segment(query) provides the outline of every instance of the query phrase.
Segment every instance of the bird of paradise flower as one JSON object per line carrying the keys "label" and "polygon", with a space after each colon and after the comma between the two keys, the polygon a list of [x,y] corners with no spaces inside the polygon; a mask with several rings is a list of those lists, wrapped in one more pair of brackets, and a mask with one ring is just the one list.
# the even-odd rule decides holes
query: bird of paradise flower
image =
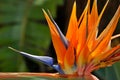
{"label": "bird of paradise flower", "polygon": [[107,1],[102,10],[100,14],[98,16],[97,1],[98,0],[94,0],[91,12],[90,9],[90,0],[88,0],[87,4],[82,14],[78,20],[77,21],[76,12],[76,2],[74,2],[74,3],[70,19],[67,32],[65,37],[63,34],[56,23],[53,19],[48,10],[49,15],[44,11],[46,10],[43,10],[44,14],[49,26],[53,44],[56,52],[58,64],[54,64],[53,59],[53,58],[46,56],[37,56],[25,53],[26,52],[19,51],[14,49],[10,47],[12,49],[16,51],[25,56],[44,63],[52,67],[57,70],[60,74],[69,74],[81,76],[90,75],[93,71],[98,69],[101,68],[106,67],[111,65],[117,61],[120,60],[120,45],[118,45],[112,48],[111,45],[111,40],[115,38],[120,36],[120,35],[112,36],[113,33],[116,27],[120,17],[120,6],[118,6],[118,8],[116,11],[116,12],[113,17],[109,23],[100,35],[98,35],[98,27],[100,27],[99,24],[101,20],[103,14],[109,1],[110,0],[107,0]]}

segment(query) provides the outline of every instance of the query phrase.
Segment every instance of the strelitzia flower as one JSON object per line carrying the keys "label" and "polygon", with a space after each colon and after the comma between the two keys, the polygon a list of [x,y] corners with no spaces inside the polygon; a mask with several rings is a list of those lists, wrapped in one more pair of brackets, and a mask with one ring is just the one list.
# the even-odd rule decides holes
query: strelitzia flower
{"label": "strelitzia flower", "polygon": [[43,9],[44,14],[49,26],[53,44],[56,52],[58,64],[54,64],[53,62],[53,58],[46,56],[37,56],[25,53],[26,52],[17,51],[23,55],[36,60],[44,63],[52,67],[57,70],[60,74],[70,74],[74,75],[83,76],[91,74],[91,72],[100,68],[106,67],[111,65],[117,61],[120,60],[120,45],[118,45],[112,48],[111,45],[111,40],[117,37],[119,37],[119,35],[115,36],[112,36],[113,33],[117,25],[118,21],[120,17],[120,6],[119,6],[110,22],[109,23],[100,35],[98,35],[98,27],[102,27],[100,26],[99,26],[102,16],[109,1],[110,0],[107,0],[107,1],[102,10],[99,15],[98,13],[97,4],[97,0],[94,0],[93,5],[91,11],[90,8],[90,0],[88,0],[87,4],[80,18],[77,21],[76,12],[76,2],[74,2],[74,3],[70,19],[67,31],[66,36],[63,35],[57,24],[53,19],[50,13],[48,15]]}

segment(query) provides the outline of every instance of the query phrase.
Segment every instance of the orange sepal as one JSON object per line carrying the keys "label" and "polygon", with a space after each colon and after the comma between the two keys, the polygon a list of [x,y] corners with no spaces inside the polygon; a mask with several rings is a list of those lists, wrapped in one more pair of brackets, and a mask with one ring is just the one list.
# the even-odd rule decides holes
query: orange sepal
{"label": "orange sepal", "polygon": [[94,50],[93,49],[93,47],[95,42],[96,36],[97,38],[98,29],[96,27],[96,30],[93,30],[93,28],[97,22],[98,18],[98,13],[97,4],[97,0],[94,0],[94,3],[93,4],[91,14],[89,11],[88,16],[88,36],[89,34],[89,33],[93,31],[94,32],[90,38],[89,42],[87,44],[90,51]]}
{"label": "orange sepal", "polygon": [[[88,35],[92,29],[93,25],[94,27],[98,19],[98,13],[97,4],[97,0],[94,0],[94,3],[93,4],[91,13],[89,13],[88,18]],[[96,29],[96,31],[97,31],[97,30]]]}
{"label": "orange sepal", "polygon": [[[90,32],[87,39],[87,44],[90,50],[91,51],[92,51],[96,48],[100,41],[96,41],[95,39],[96,39],[97,32],[100,21],[105,10],[109,1],[107,1],[99,16],[98,17],[97,21],[96,21],[92,27],[91,26]],[[95,8],[92,9],[98,10],[96,9],[97,7],[97,5],[93,4],[96,6]],[[97,17],[97,11],[95,11],[96,15]],[[94,1],[94,3],[95,3],[95,2]],[[93,5],[93,7],[94,7],[94,6]],[[93,11],[94,11],[95,10],[93,10]]]}
{"label": "orange sepal", "polygon": [[76,58],[78,62],[76,62],[82,64],[87,61],[84,59],[88,57],[85,56],[88,56],[88,53],[84,53],[84,51],[82,51],[86,48],[85,45],[88,34],[87,33],[88,30],[87,29],[88,24],[87,26],[87,8],[83,16],[83,18],[81,22],[80,27],[79,27],[77,36],[78,38],[78,42],[76,54]]}
{"label": "orange sepal", "polygon": [[63,44],[59,34],[58,33],[55,26],[50,19],[46,12],[43,10],[44,14],[49,26],[52,38],[52,41],[57,55],[57,57],[58,63],[62,66],[60,67],[64,67],[63,62],[64,64],[63,60],[65,55],[66,50],[64,44]]}
{"label": "orange sepal", "polygon": [[[98,38],[98,42],[99,42],[98,46],[96,46],[95,50],[91,54],[89,58],[95,58],[99,53],[102,53],[102,52],[106,51],[107,48],[108,48],[110,40],[111,41],[111,37],[116,27],[118,21],[119,20],[119,15],[120,15],[120,7],[117,10],[114,16],[104,31],[101,33],[100,37],[102,37],[102,39],[101,38]],[[100,40],[99,40],[100,39]],[[100,41],[100,42],[99,41]]]}
{"label": "orange sepal", "polygon": [[66,35],[66,37],[68,40],[69,41],[70,41],[73,35],[76,31],[78,27],[77,28],[77,23],[76,10],[76,2],[74,2],[74,3],[71,15],[69,23],[68,28]]}
{"label": "orange sepal", "polygon": [[64,67],[66,71],[64,72],[67,72],[69,75],[69,73],[73,73],[74,71],[72,69],[75,63],[75,55],[73,46],[70,44],[65,54],[64,61]]}
{"label": "orange sepal", "polygon": [[120,49],[120,46],[119,45],[107,51],[96,56],[97,57],[93,60],[96,62],[100,61],[104,61],[108,59],[106,58],[110,58],[108,57],[115,55],[114,53],[119,49]]}

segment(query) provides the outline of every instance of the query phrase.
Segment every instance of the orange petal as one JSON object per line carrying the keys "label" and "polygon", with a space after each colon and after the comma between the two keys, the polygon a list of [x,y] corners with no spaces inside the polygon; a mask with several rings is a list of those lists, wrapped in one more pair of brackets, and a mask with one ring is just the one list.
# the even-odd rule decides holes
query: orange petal
{"label": "orange petal", "polygon": [[[92,57],[96,57],[99,53],[104,52],[108,46],[111,39],[111,37],[116,27],[117,23],[119,19],[120,11],[120,5],[112,19],[106,28],[103,32],[102,35],[104,34],[104,35],[98,46],[96,48],[91,54]],[[100,37],[101,37],[101,36],[100,35]]]}
{"label": "orange petal", "polygon": [[[83,20],[82,18],[81,23],[78,30],[78,36],[77,34],[78,38],[78,44],[76,54],[77,59],[76,57],[77,61],[77,63],[81,65],[85,63],[83,62],[86,62],[87,59],[86,59],[88,55],[86,52],[84,53],[85,48],[86,50],[85,44],[88,34],[88,23],[87,25],[88,20],[88,16],[87,12],[88,14],[88,9],[89,5],[87,5],[87,9],[86,7],[85,11],[83,15]],[[89,1],[88,0],[88,2],[89,2]],[[88,3],[87,2],[87,4],[88,4]]]}
{"label": "orange petal", "polygon": [[98,13],[97,4],[97,0],[94,0],[91,13],[88,15],[88,32],[89,34],[93,26],[95,26],[96,23],[98,19]]}
{"label": "orange petal", "polygon": [[77,53],[76,55],[78,56],[82,56],[87,54],[81,54],[80,52],[84,46],[87,38],[87,27],[86,29],[87,25],[87,10],[86,13],[83,18],[82,23],[81,21],[80,27],[78,31],[78,40]]}
{"label": "orange petal", "polygon": [[[91,27],[91,30],[90,33],[89,32],[88,39],[87,39],[87,43],[90,50],[90,51],[94,50],[96,46],[98,45],[99,41],[95,41],[96,35],[97,34],[97,28],[98,28],[101,19],[103,14],[107,6],[109,0],[106,3],[103,9],[102,10],[95,24],[93,25],[93,27]],[[92,9],[98,10],[96,9],[97,5],[95,5],[95,1],[94,4],[96,7]],[[95,12],[97,14],[97,12]],[[93,7],[94,7],[94,6]],[[94,10],[93,10],[94,11]],[[97,15],[96,15],[97,16]],[[93,43],[94,42],[94,43]]]}
{"label": "orange petal", "polygon": [[78,41],[78,44],[79,48],[82,48],[87,38],[87,34],[88,36],[87,31],[88,31],[87,28],[88,30],[87,26],[88,28],[87,21],[87,15],[88,9],[89,8],[85,9],[85,11],[83,15],[83,19],[81,20],[81,24],[79,24],[79,27],[77,35],[78,39],[77,37]]}
{"label": "orange petal", "polygon": [[[120,48],[118,49],[112,54],[105,59],[101,62],[100,63],[98,66],[98,68],[107,67],[105,66],[110,66],[114,63],[120,60]],[[119,47],[120,47],[120,46],[119,45]]]}
{"label": "orange petal", "polygon": [[108,35],[109,30],[112,26],[114,30],[114,28],[115,28],[119,19],[120,11],[120,5],[119,8],[118,8],[116,13],[109,24],[108,23],[108,27],[105,29],[104,30],[100,35],[97,40],[98,42],[102,40],[106,35]]}
{"label": "orange petal", "polygon": [[90,55],[88,55],[90,52],[87,46],[84,46],[84,47],[81,51],[78,57],[77,58],[77,64],[80,68],[81,65],[81,67],[86,65],[86,64],[88,60],[88,56]]}
{"label": "orange petal", "polygon": [[[81,23],[81,21],[82,21],[86,11],[88,10],[89,10],[90,4],[90,0],[88,0],[87,4],[85,8],[80,17],[78,21],[78,27]],[[90,11],[88,11],[88,12],[89,12]]]}
{"label": "orange petal", "polygon": [[69,73],[69,74],[74,72],[72,69],[75,63],[75,55],[73,45],[72,47],[71,43],[67,50],[65,55],[64,62],[64,67],[66,71],[65,72]]}
{"label": "orange petal", "polygon": [[[90,14],[88,16],[88,34],[94,30],[92,29],[95,25],[97,23],[98,17],[98,13],[97,4],[97,0],[94,0],[92,10]],[[89,48],[90,51],[92,51],[95,40],[98,32],[98,29],[96,28],[95,32],[94,32],[89,41],[87,44]]]}
{"label": "orange petal", "polygon": [[[83,46],[85,42],[85,40],[82,39],[86,38],[86,24],[87,24],[86,21],[87,20],[87,12],[89,8],[89,5],[90,5],[90,0],[88,0],[87,4],[81,16],[80,17],[78,22],[78,27],[80,28],[76,31],[78,33],[76,34],[76,39],[77,39],[77,47],[76,47],[76,57],[78,57],[79,53],[83,47]],[[83,38],[83,37],[85,37]],[[82,26],[82,27],[81,27]],[[84,34],[85,33],[85,34]],[[77,58],[78,59],[78,58]]]}
{"label": "orange petal", "polygon": [[117,55],[115,55],[109,59],[111,62],[116,62],[120,60],[120,50],[115,54]]}
{"label": "orange petal", "polygon": [[59,34],[58,33],[55,26],[50,19],[46,12],[43,10],[44,14],[49,26],[52,38],[52,41],[57,55],[57,59],[59,64],[63,67],[63,61],[65,54],[66,50],[64,44],[63,44]]}
{"label": "orange petal", "polygon": [[113,56],[118,49],[120,49],[120,46],[117,46],[107,51],[97,55],[94,60],[95,62],[102,61],[100,60],[104,61],[107,60],[105,59],[110,57],[108,56]]}
{"label": "orange petal", "polygon": [[74,3],[71,15],[69,23],[68,28],[66,35],[66,37],[68,40],[69,41],[70,41],[73,35],[76,31],[78,27],[77,28],[77,23],[76,10],[76,2],[74,2]]}

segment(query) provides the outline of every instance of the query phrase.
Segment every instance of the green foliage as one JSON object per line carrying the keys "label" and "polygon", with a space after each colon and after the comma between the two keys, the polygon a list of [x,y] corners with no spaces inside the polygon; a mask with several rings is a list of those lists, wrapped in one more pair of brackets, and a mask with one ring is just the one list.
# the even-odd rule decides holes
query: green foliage
{"label": "green foliage", "polygon": [[43,11],[42,13],[42,8],[45,9],[49,9],[52,13],[54,16],[52,17],[55,17],[56,13],[56,10],[58,5],[62,5],[62,0],[24,0],[0,0],[0,63],[0,71],[3,72],[8,71],[6,72],[23,71],[27,71],[26,65],[22,56],[8,49],[8,46],[14,47],[15,48],[29,53],[33,53],[37,55],[45,55],[46,52],[50,43],[50,39],[51,41],[49,30],[47,24],[45,23],[46,21],[44,18]]}
{"label": "green foliage", "polygon": [[113,66],[112,66],[101,69],[97,71],[95,71],[95,73],[100,79],[101,80],[120,80],[120,71],[119,66],[120,68],[120,62],[115,63]]}

